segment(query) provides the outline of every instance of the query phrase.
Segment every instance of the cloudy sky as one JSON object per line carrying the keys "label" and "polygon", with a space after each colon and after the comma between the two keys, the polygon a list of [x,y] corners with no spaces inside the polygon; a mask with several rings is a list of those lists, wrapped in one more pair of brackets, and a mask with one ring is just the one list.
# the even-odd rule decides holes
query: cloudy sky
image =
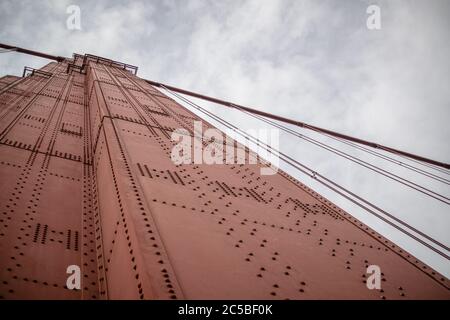
{"label": "cloudy sky", "polygon": [[[450,1],[437,1],[277,1],[273,0],[237,1],[81,1],[4,1],[0,1],[0,42],[70,57],[73,52],[96,54],[139,66],[138,75],[263,110],[383,144],[445,162],[450,162],[450,61]],[[449,206],[389,180],[291,136],[280,134],[280,149],[313,168],[444,243],[450,244],[450,213]],[[448,261],[392,229],[369,214],[282,163],[283,168],[398,244],[449,277],[450,265]],[[304,133],[359,156],[449,197],[450,187],[368,156],[319,135],[298,130]],[[12,53],[0,53],[0,75],[8,74],[21,75],[24,65],[40,68],[47,60]],[[200,104],[244,128],[261,128],[265,125],[247,116],[204,103]],[[373,3],[381,8],[381,30],[368,30],[366,8]],[[81,10],[81,30],[69,30],[65,24],[69,14],[65,11],[69,5],[78,5]],[[450,175],[421,166],[449,180]]]}

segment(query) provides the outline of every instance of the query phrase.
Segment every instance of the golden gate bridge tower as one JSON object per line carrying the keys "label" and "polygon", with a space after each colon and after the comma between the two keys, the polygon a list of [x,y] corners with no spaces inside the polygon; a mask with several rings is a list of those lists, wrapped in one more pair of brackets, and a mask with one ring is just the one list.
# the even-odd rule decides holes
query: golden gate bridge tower
{"label": "golden gate bridge tower", "polygon": [[[282,130],[289,130],[283,122],[329,135],[368,150],[373,147],[418,161],[447,172],[449,165],[356,138],[138,77],[137,67],[90,54],[61,57],[2,44],[1,48],[47,58],[52,61],[40,69],[25,68],[22,77],[6,75],[0,78],[0,296],[4,299],[363,299],[450,299],[448,279],[281,169],[275,175],[260,175],[264,163],[196,164],[175,164],[171,159],[171,151],[176,142],[171,139],[172,131],[182,127],[194,138],[194,121],[202,119],[176,101],[178,97],[206,115],[214,117],[235,131],[239,129],[186,98],[192,96],[240,110]],[[448,247],[402,221],[379,209],[293,159],[280,152],[280,157],[337,191],[448,259]],[[381,288],[369,290],[367,269],[372,265],[380,266]],[[73,290],[67,286],[69,266],[79,267],[80,287]],[[259,156],[233,139],[216,145],[221,151],[227,144],[242,151],[246,158]],[[204,146],[216,142],[203,139],[200,144]],[[448,204],[448,198],[429,193]],[[203,120],[203,130],[214,127]]]}

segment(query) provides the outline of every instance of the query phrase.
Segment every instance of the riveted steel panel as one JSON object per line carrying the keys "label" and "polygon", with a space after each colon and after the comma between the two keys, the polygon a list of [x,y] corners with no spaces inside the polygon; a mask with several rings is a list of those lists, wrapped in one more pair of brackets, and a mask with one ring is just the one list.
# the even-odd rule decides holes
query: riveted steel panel
{"label": "riveted steel panel", "polygon": [[[261,164],[226,164],[222,165],[190,164],[177,165],[170,159],[175,142],[170,139],[174,129],[183,128],[192,140],[192,152],[200,151],[212,141],[194,138],[194,122],[201,119],[133,74],[106,60],[91,58],[82,66],[82,56],[77,57],[75,63],[81,69],[67,72],[70,61],[48,64],[42,70],[51,73],[50,78],[37,74],[22,78],[7,76],[0,79],[0,297],[10,299],[30,298],[85,299],[278,299],[379,299],[450,298],[448,280],[323,197],[282,171],[268,177],[260,174]],[[382,290],[368,290],[366,286],[366,268],[372,264],[380,266],[382,273]],[[68,265],[77,265],[81,267],[82,284],[80,290],[69,290],[66,286]],[[216,148],[234,148],[238,154],[233,159],[258,157],[247,148],[230,139]],[[202,131],[213,127],[203,120]]]}

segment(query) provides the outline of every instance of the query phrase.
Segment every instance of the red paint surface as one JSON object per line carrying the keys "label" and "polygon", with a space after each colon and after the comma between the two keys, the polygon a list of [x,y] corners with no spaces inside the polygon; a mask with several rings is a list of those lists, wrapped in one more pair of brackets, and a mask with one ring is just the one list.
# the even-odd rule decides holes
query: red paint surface
{"label": "red paint surface", "polygon": [[[174,143],[170,139],[171,130],[183,127],[191,131],[196,116],[131,73],[94,58],[85,66],[83,74],[73,67],[67,74],[67,62],[49,64],[43,68],[51,77],[36,74],[22,79],[7,76],[0,79],[0,296],[6,299],[103,299],[321,299],[338,298],[377,299],[450,298],[448,280],[322,197],[283,172],[273,176],[260,176],[259,165],[174,165],[169,156]],[[365,283],[367,265],[379,265],[383,273],[382,290],[368,290]],[[77,291],[66,289],[66,267],[75,264],[82,268],[82,289]],[[80,66],[83,56],[77,56],[74,64]]]}

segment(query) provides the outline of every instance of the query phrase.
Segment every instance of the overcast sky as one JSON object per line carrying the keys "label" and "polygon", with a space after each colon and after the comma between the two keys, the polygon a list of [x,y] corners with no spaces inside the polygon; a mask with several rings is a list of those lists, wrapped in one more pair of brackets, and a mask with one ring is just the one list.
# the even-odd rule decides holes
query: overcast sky
{"label": "overcast sky", "polygon": [[[450,1],[277,1],[273,0],[236,1],[14,1],[2,0],[0,4],[0,42],[69,57],[73,52],[96,54],[139,66],[139,76],[196,91],[383,144],[445,162],[450,162],[450,61]],[[338,182],[444,243],[450,244],[450,207],[391,181],[290,136],[282,134],[280,148],[322,174]],[[448,261],[409,239],[288,166],[280,166],[384,235],[449,277],[450,265]],[[49,61],[13,53],[0,53],[0,75],[8,74],[21,75],[24,65],[38,68]],[[350,149],[345,149],[450,197],[449,185],[434,182]],[[244,115],[202,103],[211,110],[244,128],[265,127]],[[381,30],[370,30],[366,27],[367,7],[376,3],[381,9]],[[81,30],[70,30],[66,27],[67,7],[73,4],[81,8]],[[333,142],[314,134],[301,131],[322,141]],[[450,180],[450,175],[440,174]]]}

